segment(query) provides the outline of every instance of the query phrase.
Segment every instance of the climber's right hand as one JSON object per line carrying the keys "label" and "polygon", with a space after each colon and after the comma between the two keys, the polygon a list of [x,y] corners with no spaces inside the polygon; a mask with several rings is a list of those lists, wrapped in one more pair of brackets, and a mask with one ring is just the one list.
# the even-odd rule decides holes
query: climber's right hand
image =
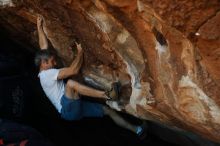
{"label": "climber's right hand", "polygon": [[42,26],[43,24],[43,16],[39,14],[38,13],[37,22],[38,27]]}

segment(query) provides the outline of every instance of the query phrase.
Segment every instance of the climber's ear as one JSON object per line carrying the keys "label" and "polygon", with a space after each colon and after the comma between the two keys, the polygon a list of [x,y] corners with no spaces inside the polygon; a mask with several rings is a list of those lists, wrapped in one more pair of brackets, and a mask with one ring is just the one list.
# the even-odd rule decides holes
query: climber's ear
{"label": "climber's ear", "polygon": [[46,59],[42,59],[41,62],[41,64],[48,64],[48,60]]}

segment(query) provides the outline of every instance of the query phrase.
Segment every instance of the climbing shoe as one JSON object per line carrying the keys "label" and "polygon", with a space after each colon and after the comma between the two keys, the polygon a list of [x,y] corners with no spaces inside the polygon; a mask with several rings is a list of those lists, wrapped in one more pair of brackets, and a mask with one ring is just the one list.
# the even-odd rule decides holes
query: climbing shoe
{"label": "climbing shoe", "polygon": [[105,93],[108,98],[108,100],[115,100],[115,101],[119,100],[119,95],[121,86],[120,82],[113,82],[111,85],[111,89],[105,92]]}
{"label": "climbing shoe", "polygon": [[137,125],[136,132],[136,133],[140,140],[143,140],[147,138],[147,130],[148,126],[146,121],[144,121],[142,125],[138,126]]}

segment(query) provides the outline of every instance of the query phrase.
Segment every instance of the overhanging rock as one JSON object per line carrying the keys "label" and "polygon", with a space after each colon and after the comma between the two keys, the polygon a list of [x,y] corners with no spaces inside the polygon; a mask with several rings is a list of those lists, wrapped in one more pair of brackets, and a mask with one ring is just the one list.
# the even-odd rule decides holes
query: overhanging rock
{"label": "overhanging rock", "polygon": [[62,0],[64,1],[54,0],[47,1],[39,0],[17,0],[11,1],[7,1],[1,1],[0,18],[0,24],[13,39],[21,43],[25,46],[32,46],[31,50],[36,51],[38,47],[38,40],[36,28],[36,18],[37,14],[43,15],[46,21],[47,33],[52,45],[56,50],[66,65],[69,65],[74,58],[75,54],[67,48],[77,39],[82,45],[85,52],[85,58],[81,76],[82,74],[86,81],[94,83],[99,86],[109,88],[111,82],[118,79],[122,84],[121,102],[123,103],[124,111],[137,117],[162,123],[169,126],[176,127],[197,133],[214,141],[220,142],[220,34],[220,2],[217,0],[208,1],[204,0],[200,1],[188,0],[184,1],[144,0]]}

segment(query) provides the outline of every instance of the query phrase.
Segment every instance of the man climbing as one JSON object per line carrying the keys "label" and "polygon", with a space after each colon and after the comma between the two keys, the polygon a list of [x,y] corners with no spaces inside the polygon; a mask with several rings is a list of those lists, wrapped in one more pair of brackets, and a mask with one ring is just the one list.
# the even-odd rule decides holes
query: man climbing
{"label": "man climbing", "polygon": [[129,130],[139,135],[143,133],[144,129],[140,126],[135,126],[131,124],[126,121],[113,110],[103,105],[96,103],[89,102],[81,99],[80,95],[84,95],[93,98],[99,98],[105,100],[107,104],[111,106],[115,102],[111,100],[117,100],[119,91],[117,83],[113,83],[111,91],[102,91],[91,88],[81,84],[79,82],[69,79],[67,80],[66,85],[63,80],[74,75],[78,74],[83,61],[83,50],[80,44],[76,43],[77,49],[77,55],[70,66],[58,69],[56,69],[57,62],[54,54],[48,48],[48,42],[46,33],[46,28],[44,24],[45,23],[42,16],[38,16],[37,21],[37,26],[39,39],[39,43],[41,50],[36,54],[35,59],[35,65],[39,68],[39,72],[38,76],[40,80],[41,85],[46,95],[55,107],[60,114],[63,119],[68,120],[78,120],[84,117],[102,117],[106,115],[110,116],[116,124]]}

